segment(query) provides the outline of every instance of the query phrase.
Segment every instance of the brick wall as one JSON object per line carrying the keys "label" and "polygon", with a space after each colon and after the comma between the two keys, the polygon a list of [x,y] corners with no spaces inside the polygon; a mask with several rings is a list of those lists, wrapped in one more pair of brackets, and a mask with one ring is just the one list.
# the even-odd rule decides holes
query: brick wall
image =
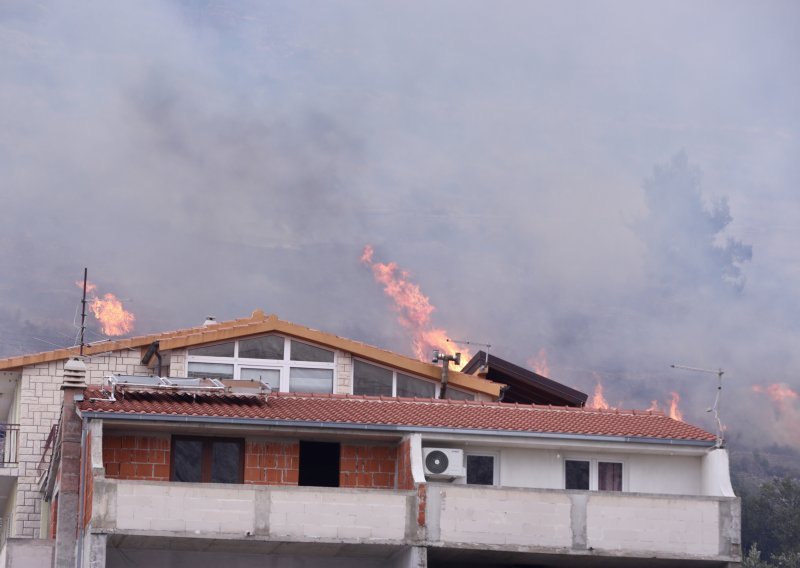
{"label": "brick wall", "polygon": [[85,486],[83,499],[84,509],[83,527],[86,528],[91,520],[92,512],[93,493],[94,485],[94,478],[92,474],[91,454],[92,438],[91,431],[87,435],[85,448],[83,449],[84,453],[84,474]]}
{"label": "brick wall", "polygon": [[170,436],[154,436],[134,435],[114,436],[106,434],[103,438],[103,462],[107,477],[111,478],[168,481],[170,477]]}
{"label": "brick wall", "polygon": [[342,444],[341,449],[340,472],[340,487],[385,488],[390,489],[395,487],[395,474],[397,466],[397,448],[393,446],[356,445]]}
{"label": "brick wall", "polygon": [[244,484],[270,485],[297,485],[299,474],[299,442],[283,442],[247,441],[245,445],[245,461]]}
{"label": "brick wall", "polygon": [[413,489],[414,485],[411,463],[411,444],[410,440],[406,439],[401,442],[397,448],[397,488],[401,490],[406,490]]}

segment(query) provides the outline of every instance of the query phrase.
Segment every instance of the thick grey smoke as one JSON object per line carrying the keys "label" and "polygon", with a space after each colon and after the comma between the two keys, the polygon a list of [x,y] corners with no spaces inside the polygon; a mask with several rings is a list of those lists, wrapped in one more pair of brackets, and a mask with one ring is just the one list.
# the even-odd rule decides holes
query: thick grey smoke
{"label": "thick grey smoke", "polygon": [[791,56],[800,48],[795,26],[800,10],[794,3],[690,3],[656,7],[635,1],[566,6],[559,2],[314,3],[151,0],[133,3],[51,1],[43,4],[15,1],[0,3],[0,189],[4,213],[0,227],[0,356],[70,344],[83,266],[101,290],[117,293],[137,315],[137,333],[199,324],[206,315],[241,318],[257,307],[294,321],[410,354],[410,340],[359,257],[365,243],[374,244],[376,261],[398,261],[436,305],[432,323],[458,338],[493,344],[494,353],[523,365],[545,347],[552,377],[590,392],[600,380],[611,403],[641,407],[679,392],[687,419],[712,427],[704,408],[713,401],[714,377],[670,370],[670,363],[726,369],[725,405],[732,439],[796,441],[798,402],[778,406],[752,386],[782,383],[800,391],[798,257],[800,76]]}

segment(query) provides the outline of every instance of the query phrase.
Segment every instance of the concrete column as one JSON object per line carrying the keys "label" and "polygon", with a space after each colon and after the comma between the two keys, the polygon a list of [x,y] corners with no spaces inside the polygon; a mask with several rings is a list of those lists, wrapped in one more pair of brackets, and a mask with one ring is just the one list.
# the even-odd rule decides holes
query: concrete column
{"label": "concrete column", "polygon": [[412,546],[403,549],[391,557],[389,566],[392,568],[427,568],[427,548],[425,547]]}
{"label": "concrete column", "polygon": [[75,404],[82,397],[85,386],[86,366],[80,359],[73,358],[64,365],[64,382],[61,387],[64,392],[62,410],[59,429],[60,449],[60,460],[57,465],[59,476],[56,540],[54,559],[54,568],[75,568],[76,556],[76,545],[79,529],[81,458],[81,438],[82,422],[76,413]]}
{"label": "concrete column", "polygon": [[104,534],[90,534],[86,534],[87,547],[87,551],[84,555],[82,568],[106,568],[106,558],[107,542],[108,536]]}

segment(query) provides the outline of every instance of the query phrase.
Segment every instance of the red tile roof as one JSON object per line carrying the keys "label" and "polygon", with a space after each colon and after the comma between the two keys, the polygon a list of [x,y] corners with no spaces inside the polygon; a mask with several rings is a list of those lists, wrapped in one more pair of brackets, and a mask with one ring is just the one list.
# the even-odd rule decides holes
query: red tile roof
{"label": "red tile roof", "polygon": [[482,430],[632,438],[715,442],[715,436],[697,427],[669,418],[660,412],[609,410],[484,402],[358,396],[348,395],[317,395],[294,393],[273,393],[268,398],[246,395],[132,390],[117,393],[117,401],[97,400],[107,395],[97,387],[90,387],[78,408],[83,412],[124,415],[144,415],[156,417],[180,416],[251,419],[255,421],[298,422],[352,425],[365,425],[455,429],[478,431]]}

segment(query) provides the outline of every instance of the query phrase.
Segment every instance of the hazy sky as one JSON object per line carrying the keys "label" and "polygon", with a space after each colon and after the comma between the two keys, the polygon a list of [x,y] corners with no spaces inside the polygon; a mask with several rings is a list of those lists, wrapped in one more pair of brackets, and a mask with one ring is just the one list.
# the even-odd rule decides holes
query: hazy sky
{"label": "hazy sky", "polygon": [[211,313],[221,319],[247,316],[256,307],[302,324],[411,354],[409,331],[398,324],[390,302],[359,258],[366,243],[374,246],[376,262],[396,261],[436,307],[431,322],[457,338],[492,344],[492,353],[523,365],[545,348],[552,377],[590,393],[600,380],[611,403],[640,408],[679,392],[686,418],[711,428],[705,409],[714,400],[715,377],[669,369],[671,363],[726,370],[723,414],[732,440],[800,444],[800,399],[788,393],[780,405],[752,387],[776,384],[800,392],[800,65],[800,5],[796,2],[389,2],[139,1],[37,2],[8,0],[0,4],[0,188],[3,210],[0,232],[0,356],[70,344],[83,266],[102,292],[114,292],[137,316],[136,334],[196,325]]}

